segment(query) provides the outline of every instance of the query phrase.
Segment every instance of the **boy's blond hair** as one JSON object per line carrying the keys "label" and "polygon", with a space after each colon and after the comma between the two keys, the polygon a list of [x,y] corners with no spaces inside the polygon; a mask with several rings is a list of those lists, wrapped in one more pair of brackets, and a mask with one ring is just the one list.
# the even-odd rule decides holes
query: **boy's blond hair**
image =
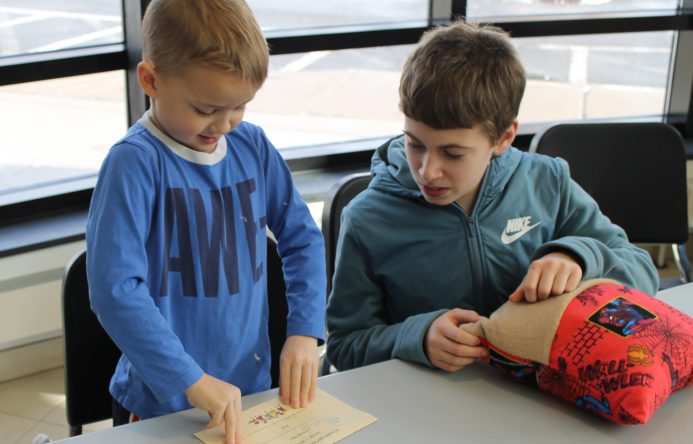
{"label": "boy's blond hair", "polygon": [[423,35],[418,45],[405,63],[400,84],[400,108],[406,116],[437,129],[471,128],[479,123],[495,144],[517,116],[526,81],[525,72],[507,33],[499,28],[468,23],[460,20],[431,30]]}
{"label": "boy's blond hair", "polygon": [[153,0],[147,8],[142,22],[143,59],[151,61],[158,73],[175,75],[191,65],[204,66],[219,69],[239,76],[259,88],[267,77],[269,57],[268,45],[252,12],[243,0]]}

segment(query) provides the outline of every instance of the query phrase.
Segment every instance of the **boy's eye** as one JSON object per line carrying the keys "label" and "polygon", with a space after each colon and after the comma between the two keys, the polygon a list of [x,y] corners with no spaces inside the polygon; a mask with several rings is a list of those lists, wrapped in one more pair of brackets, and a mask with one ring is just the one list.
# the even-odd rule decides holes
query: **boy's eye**
{"label": "boy's eye", "polygon": [[195,107],[195,110],[197,114],[208,116],[208,115],[212,115],[214,112],[214,110],[205,110]]}
{"label": "boy's eye", "polygon": [[413,150],[420,150],[424,149],[423,145],[418,144],[409,142],[411,143],[408,143],[408,147]]}
{"label": "boy's eye", "polygon": [[445,151],[445,156],[449,158],[454,160],[459,159],[463,157],[463,154],[459,154],[451,152]]}

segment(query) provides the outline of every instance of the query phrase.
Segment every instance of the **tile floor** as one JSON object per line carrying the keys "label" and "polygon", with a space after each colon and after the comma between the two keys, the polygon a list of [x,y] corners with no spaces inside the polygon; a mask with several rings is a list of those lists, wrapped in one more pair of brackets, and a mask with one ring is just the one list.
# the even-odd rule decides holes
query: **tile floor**
{"label": "tile floor", "polygon": [[[69,436],[66,418],[64,386],[64,372],[62,367],[0,384],[0,444],[31,444],[34,437],[41,432],[47,435],[54,441],[65,438]],[[84,426],[84,433],[111,427],[111,421],[109,420]]]}
{"label": "tile floor", "polygon": [[[0,384],[0,444],[31,444],[35,436],[40,433],[46,434],[54,441],[68,437],[68,428],[66,420],[64,387],[64,371],[62,367],[6,382]],[[84,426],[84,434],[111,427],[111,421],[107,420]],[[670,260],[668,267],[659,271],[662,277],[676,276],[676,270]]]}

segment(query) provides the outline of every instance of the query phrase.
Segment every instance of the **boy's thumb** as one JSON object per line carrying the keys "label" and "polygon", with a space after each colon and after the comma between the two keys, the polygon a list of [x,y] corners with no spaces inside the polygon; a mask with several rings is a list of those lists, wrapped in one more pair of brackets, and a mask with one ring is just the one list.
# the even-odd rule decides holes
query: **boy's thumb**
{"label": "boy's thumb", "polygon": [[524,298],[524,289],[522,285],[520,285],[508,298],[509,301],[514,302],[521,302]]}

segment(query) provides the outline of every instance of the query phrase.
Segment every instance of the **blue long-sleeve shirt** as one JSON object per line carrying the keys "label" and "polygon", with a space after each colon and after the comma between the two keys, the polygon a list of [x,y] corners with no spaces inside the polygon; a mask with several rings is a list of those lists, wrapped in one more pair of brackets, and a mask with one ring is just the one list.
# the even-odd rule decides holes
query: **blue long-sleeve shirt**
{"label": "blue long-sleeve shirt", "polygon": [[102,166],[92,200],[87,226],[87,265],[91,305],[98,318],[123,353],[111,381],[110,392],[125,408],[146,419],[190,407],[183,391],[199,379],[204,372],[238,386],[244,394],[270,388],[270,349],[267,331],[266,236],[267,226],[277,239],[283,263],[289,309],[287,335],[299,334],[324,339],[325,270],[323,238],[295,187],[286,164],[259,127],[244,122],[220,140],[213,154],[195,152],[160,132],[145,115],[109,152]]}

